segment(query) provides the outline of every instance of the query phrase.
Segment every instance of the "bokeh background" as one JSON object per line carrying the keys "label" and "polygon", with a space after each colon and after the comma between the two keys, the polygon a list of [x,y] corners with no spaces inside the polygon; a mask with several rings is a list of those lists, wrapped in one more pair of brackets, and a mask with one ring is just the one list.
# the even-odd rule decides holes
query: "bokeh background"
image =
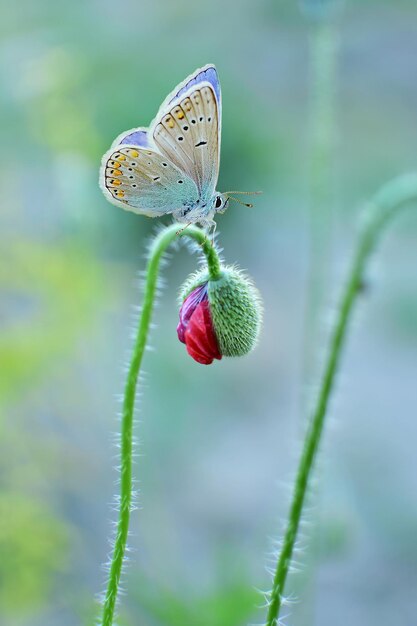
{"label": "bokeh background", "polygon": [[[225,259],[248,270],[264,296],[265,324],[259,347],[248,357],[203,367],[191,360],[176,337],[178,287],[198,261],[183,248],[164,271],[165,286],[155,313],[151,352],[146,354],[136,430],[140,443],[135,471],[140,487],[139,508],[132,517],[131,557],[120,614],[121,626],[240,626],[264,620],[260,590],[269,588],[268,555],[281,532],[305,423],[318,381],[328,327],[354,241],[364,201],[388,178],[416,168],[417,122],[417,8],[415,2],[350,1],[330,8],[320,3],[279,2],[272,0],[198,3],[187,0],[138,2],[23,0],[2,5],[0,114],[2,152],[0,391],[1,438],[0,545],[0,623],[9,626],[91,625],[98,609],[93,597],[102,590],[115,493],[119,399],[134,326],[133,308],[141,303],[139,276],[145,265],[144,252],[157,223],[107,204],[97,185],[100,157],[122,130],[149,123],[167,93],[190,72],[209,61],[217,64],[223,88],[223,141],[219,189],[263,189],[254,209],[233,205],[217,220]],[[322,449],[299,562],[301,572],[289,579],[288,592],[299,598],[285,623],[297,625],[415,625],[417,610],[417,217],[411,209],[390,230],[369,273],[343,362]]]}

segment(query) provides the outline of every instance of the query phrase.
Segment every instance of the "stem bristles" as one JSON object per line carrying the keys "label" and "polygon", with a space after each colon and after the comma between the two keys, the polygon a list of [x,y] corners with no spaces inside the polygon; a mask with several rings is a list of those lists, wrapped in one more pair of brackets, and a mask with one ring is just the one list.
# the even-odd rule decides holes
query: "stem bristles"
{"label": "stem bristles", "polygon": [[173,225],[160,231],[150,245],[149,257],[145,277],[144,297],[139,319],[138,327],[130,362],[127,373],[122,405],[120,447],[120,495],[118,501],[118,519],[109,570],[107,589],[104,597],[101,626],[113,626],[116,603],[120,588],[120,579],[125,558],[131,513],[134,507],[133,481],[132,476],[133,452],[133,422],[138,380],[144,353],[148,343],[148,336],[151,323],[151,319],[159,284],[159,273],[164,255],[168,246],[180,237],[192,239],[199,245],[206,258],[209,273],[211,280],[217,280],[221,274],[219,257],[216,250],[201,229],[191,226],[178,234],[178,226]]}
{"label": "stem bristles", "polygon": [[330,342],[316,405],[307,431],[295,481],[287,525],[280,554],[277,562],[267,617],[266,626],[276,626],[282,601],[281,597],[283,593],[293,553],[314,462],[321,438],[329,401],[334,385],[335,378],[354,304],[360,294],[368,261],[376,246],[379,236],[389,219],[394,216],[402,205],[417,200],[417,174],[408,174],[395,179],[386,185],[377,193],[369,204],[351,267],[342,296],[338,312],[330,338]]}

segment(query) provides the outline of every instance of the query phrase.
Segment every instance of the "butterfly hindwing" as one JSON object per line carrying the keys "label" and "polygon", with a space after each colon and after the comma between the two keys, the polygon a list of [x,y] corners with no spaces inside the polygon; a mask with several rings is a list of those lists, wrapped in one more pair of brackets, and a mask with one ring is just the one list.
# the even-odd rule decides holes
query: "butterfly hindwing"
{"label": "butterfly hindwing", "polygon": [[125,144],[125,145],[138,147],[151,149],[152,147],[151,142],[153,141],[149,135],[149,129],[145,127],[138,127],[122,133],[112,142],[111,148],[116,149],[120,145]]}
{"label": "butterfly hindwing", "polygon": [[220,135],[220,112],[216,95],[213,85],[209,82],[202,82],[192,86],[190,90],[180,94],[177,100],[170,102],[166,110],[160,110],[159,116],[154,121],[150,129],[156,147],[173,162],[172,163],[194,180],[203,201],[208,201],[213,195],[217,181],[219,165]]}
{"label": "butterfly hindwing", "polygon": [[168,158],[154,150],[142,148],[135,146],[127,146],[122,144],[111,150],[105,156],[103,160],[103,173],[100,178],[103,182],[103,189],[111,201],[129,210],[153,217],[164,215],[198,200],[199,196],[197,188],[192,179],[174,165]]}

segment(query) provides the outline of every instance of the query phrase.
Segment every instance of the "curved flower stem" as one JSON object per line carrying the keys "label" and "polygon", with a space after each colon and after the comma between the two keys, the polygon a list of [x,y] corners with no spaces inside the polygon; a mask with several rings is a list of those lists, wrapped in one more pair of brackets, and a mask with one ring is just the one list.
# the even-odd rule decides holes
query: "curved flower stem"
{"label": "curved flower stem", "polygon": [[318,398],[308,429],[296,477],[286,530],[281,551],[278,560],[269,603],[266,626],[277,626],[284,589],[298,530],[309,479],[321,437],[329,399],[333,387],[335,375],[339,362],[353,306],[361,289],[367,262],[387,221],[395,215],[400,206],[417,199],[417,173],[399,177],[386,185],[376,194],[368,207],[366,218],[343,294],[337,318],[331,335],[329,348]]}
{"label": "curved flower stem", "polygon": [[137,383],[138,377],[147,341],[153,308],[161,258],[169,245],[179,236],[188,237],[200,244],[206,257],[209,273],[212,280],[219,279],[221,272],[219,258],[215,249],[201,229],[190,226],[180,232],[175,224],[160,232],[154,240],[147,265],[144,297],[138,330],[125,385],[122,416],[121,433],[121,463],[120,502],[119,515],[106,593],[104,600],[101,625],[106,626],[112,626],[120,579],[128,534],[132,501],[132,439],[133,417]]}

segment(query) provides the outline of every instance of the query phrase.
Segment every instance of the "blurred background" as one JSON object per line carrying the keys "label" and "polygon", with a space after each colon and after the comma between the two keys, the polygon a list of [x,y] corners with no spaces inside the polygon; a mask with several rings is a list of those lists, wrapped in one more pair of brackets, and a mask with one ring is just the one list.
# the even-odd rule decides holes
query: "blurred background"
{"label": "blurred background", "polygon": [[[259,346],[250,356],[205,367],[194,363],[176,337],[178,287],[198,263],[183,247],[164,271],[165,284],[154,318],[153,351],[146,354],[135,432],[140,442],[135,474],[138,479],[140,509],[132,516],[131,561],[123,580],[129,594],[121,600],[120,626],[239,626],[262,623],[265,614],[258,589],[269,589],[268,556],[281,533],[305,424],[317,388],[328,329],[353,247],[364,201],[387,179],[416,168],[417,123],[417,8],[415,2],[350,1],[342,3],[257,1],[194,3],[188,0],[138,2],[25,0],[2,6],[0,103],[3,156],[2,162],[0,359],[1,475],[0,506],[0,623],[6,626],[90,626],[98,609],[93,597],[103,590],[116,483],[119,397],[135,324],[133,308],[141,303],[139,276],[145,265],[145,250],[158,221],[128,213],[107,203],[97,185],[100,159],[118,133],[150,122],[165,96],[194,69],[211,61],[217,65],[223,90],[223,140],[219,189],[263,189],[253,210],[233,204],[217,222],[226,261],[239,264],[253,277],[264,298],[265,322]],[[417,573],[417,218],[412,209],[401,216],[384,239],[368,277],[343,360],[320,457],[299,563],[301,572],[290,577],[287,592],[298,599],[285,623],[296,625],[415,625]]]}

